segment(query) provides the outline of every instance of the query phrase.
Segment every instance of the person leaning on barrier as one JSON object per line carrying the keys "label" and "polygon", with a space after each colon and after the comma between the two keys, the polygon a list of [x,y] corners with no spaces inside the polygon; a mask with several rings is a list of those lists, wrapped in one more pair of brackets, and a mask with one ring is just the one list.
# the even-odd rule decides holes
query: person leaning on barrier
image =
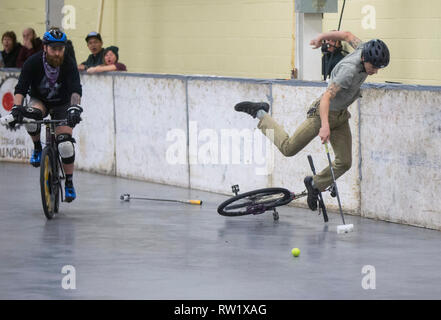
{"label": "person leaning on barrier", "polygon": [[2,39],[3,51],[1,51],[2,58],[3,62],[3,67],[8,68],[13,68],[17,67],[16,62],[21,48],[21,44],[17,42],[16,34],[12,31],[7,31],[2,35]]}
{"label": "person leaning on barrier", "polygon": [[87,60],[78,65],[78,69],[82,71],[87,70],[88,68],[103,64],[104,52],[103,46],[103,42],[100,34],[96,32],[90,32],[85,39],[88,47],[91,53],[88,57]]}
{"label": "person leaning on barrier", "polygon": [[87,69],[87,73],[95,73],[111,71],[127,71],[127,69],[125,65],[119,62],[118,47],[114,46],[110,46],[104,50],[104,64],[99,66],[91,67]]}
{"label": "person leaning on barrier", "polygon": [[[340,61],[332,71],[327,90],[310,106],[306,119],[291,136],[268,114],[269,104],[265,102],[252,102],[246,101],[237,103],[234,110],[247,113],[254,117],[259,119],[258,127],[264,134],[273,135],[273,141],[283,155],[288,157],[296,155],[318,135],[323,143],[330,141],[335,154],[335,160],[332,164],[336,180],[352,166],[352,140],[349,122],[350,114],[347,109],[360,95],[360,88],[367,76],[376,74],[380,68],[385,68],[389,63],[390,57],[388,47],[382,40],[374,39],[364,43],[350,32],[338,31],[333,31],[321,34],[310,42],[314,49],[320,48],[324,40],[347,41],[355,50]],[[308,193],[307,202],[311,210],[317,210],[318,195],[319,191],[323,191],[334,183],[329,166],[313,177],[308,175],[304,180]]]}
{"label": "person leaning on barrier", "polygon": [[16,65],[19,68],[21,68],[26,60],[28,58],[34,54],[42,50],[42,41],[36,34],[34,29],[30,28],[26,28],[23,32],[23,43],[17,58]]}
{"label": "person leaning on barrier", "polygon": [[[73,129],[81,120],[82,107],[80,106],[82,90],[78,69],[71,58],[65,56],[65,48],[67,41],[66,34],[55,28],[46,32],[43,37],[43,51],[36,53],[26,60],[21,71],[18,82],[15,88],[14,106],[10,112],[14,119],[9,125],[13,127],[18,123],[22,122],[25,117],[37,120],[41,120],[50,113],[52,119],[59,120],[67,119],[67,124],[62,124],[56,127],[56,141],[66,175],[65,188],[65,201],[70,202],[76,198],[76,193],[73,184],[73,176],[75,155],[74,140],[72,136]],[[40,137],[41,126],[36,124],[25,124],[25,128],[31,137],[34,144],[34,149],[31,155],[30,163],[35,167],[40,167],[42,148]],[[22,106],[24,98],[29,91],[30,99],[27,107]]]}

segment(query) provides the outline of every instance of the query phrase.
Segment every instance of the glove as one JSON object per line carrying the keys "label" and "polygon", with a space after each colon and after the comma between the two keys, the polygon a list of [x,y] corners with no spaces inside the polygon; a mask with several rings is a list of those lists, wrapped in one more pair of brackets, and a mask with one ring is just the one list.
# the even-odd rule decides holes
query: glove
{"label": "glove", "polygon": [[67,109],[67,124],[71,127],[73,128],[82,120],[80,116],[83,110],[80,105],[73,105]]}
{"label": "glove", "polygon": [[24,116],[25,111],[25,107],[18,105],[14,105],[12,109],[10,114],[13,116],[14,120],[11,122],[9,122],[9,124],[10,128],[14,128],[16,124],[22,123]]}

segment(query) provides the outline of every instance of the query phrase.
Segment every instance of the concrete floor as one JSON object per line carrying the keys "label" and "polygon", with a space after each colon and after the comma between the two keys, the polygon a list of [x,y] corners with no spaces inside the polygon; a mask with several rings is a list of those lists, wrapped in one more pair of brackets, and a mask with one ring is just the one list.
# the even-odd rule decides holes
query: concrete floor
{"label": "concrete floor", "polygon": [[[325,226],[321,217],[308,210],[286,207],[279,209],[280,221],[274,222],[271,214],[230,218],[218,215],[215,208],[226,196],[191,190],[76,171],[75,177],[78,199],[70,204],[62,203],[60,215],[48,222],[42,212],[39,187],[39,170],[28,165],[0,163],[0,299],[240,299],[432,299],[441,299],[441,232],[348,216],[347,223],[355,223],[355,233],[337,236],[335,229],[341,220],[338,214],[330,213],[330,223]],[[167,198],[201,198],[204,202],[202,207],[180,204],[136,200],[121,202],[119,198],[121,192]],[[366,264],[375,267],[375,289],[364,289],[362,283],[364,276],[373,276],[373,272],[363,274],[362,269]],[[65,275],[61,269],[68,264],[75,268],[75,290],[62,289],[63,277],[73,276],[72,269]],[[293,247],[299,247],[302,254],[297,258],[292,257],[290,252]]]}

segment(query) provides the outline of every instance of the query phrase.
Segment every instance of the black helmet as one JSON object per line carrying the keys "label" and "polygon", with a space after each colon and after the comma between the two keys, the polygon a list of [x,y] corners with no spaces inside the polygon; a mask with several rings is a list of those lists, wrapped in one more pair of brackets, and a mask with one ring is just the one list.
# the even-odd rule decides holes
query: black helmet
{"label": "black helmet", "polygon": [[371,63],[374,67],[378,68],[382,68],[386,67],[389,63],[390,57],[389,51],[387,45],[381,40],[377,39],[373,39],[364,44],[363,53],[364,61]]}

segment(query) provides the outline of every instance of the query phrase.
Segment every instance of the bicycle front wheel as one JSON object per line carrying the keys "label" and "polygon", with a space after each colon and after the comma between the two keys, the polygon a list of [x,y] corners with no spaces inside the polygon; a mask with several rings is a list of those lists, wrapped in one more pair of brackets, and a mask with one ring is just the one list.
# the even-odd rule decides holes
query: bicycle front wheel
{"label": "bicycle front wheel", "polygon": [[240,194],[231,198],[219,205],[218,210],[218,214],[225,216],[240,216],[252,214],[260,214],[279,206],[285,205],[292,201],[294,196],[289,190],[282,188],[264,188]]}
{"label": "bicycle front wheel", "polygon": [[47,219],[52,219],[54,215],[57,210],[57,206],[58,186],[56,182],[58,178],[58,174],[55,163],[56,160],[52,151],[49,147],[45,147],[42,152],[40,170],[40,185],[42,201],[43,209],[45,215]]}

